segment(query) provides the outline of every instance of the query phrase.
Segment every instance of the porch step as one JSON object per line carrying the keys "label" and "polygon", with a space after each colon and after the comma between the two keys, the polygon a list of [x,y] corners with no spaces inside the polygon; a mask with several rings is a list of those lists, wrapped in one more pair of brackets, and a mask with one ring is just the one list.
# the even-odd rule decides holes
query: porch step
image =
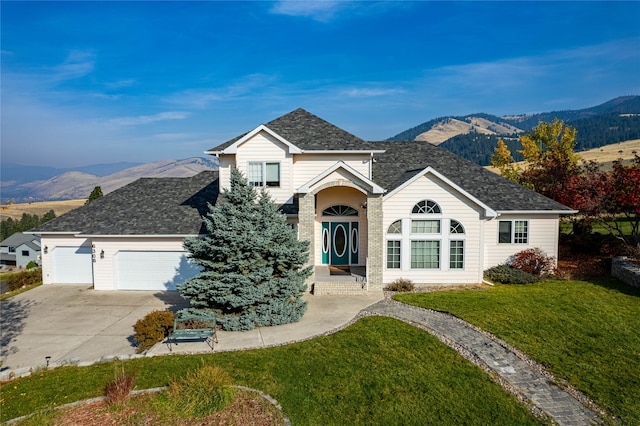
{"label": "porch step", "polygon": [[322,282],[315,281],[314,286],[313,295],[354,295],[367,294],[367,286],[366,282],[346,281],[320,281]]}

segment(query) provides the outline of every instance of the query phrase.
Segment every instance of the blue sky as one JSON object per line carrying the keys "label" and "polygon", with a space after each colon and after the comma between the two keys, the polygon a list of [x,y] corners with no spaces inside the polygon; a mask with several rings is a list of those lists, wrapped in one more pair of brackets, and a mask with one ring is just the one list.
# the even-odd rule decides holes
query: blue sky
{"label": "blue sky", "polygon": [[582,108],[597,105],[618,96],[640,94],[640,2],[451,2],[299,1],[217,2],[0,2],[1,33],[1,162],[66,167],[122,161],[145,162],[201,156],[203,151],[295,109],[301,107],[365,139],[380,141],[435,117],[483,112],[499,115]]}

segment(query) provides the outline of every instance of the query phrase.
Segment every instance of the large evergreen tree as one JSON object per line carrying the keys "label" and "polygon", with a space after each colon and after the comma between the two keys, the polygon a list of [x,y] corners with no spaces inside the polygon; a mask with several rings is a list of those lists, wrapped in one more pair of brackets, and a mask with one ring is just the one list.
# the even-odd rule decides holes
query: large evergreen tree
{"label": "large evergreen tree", "polygon": [[296,232],[287,225],[285,217],[277,208],[265,191],[258,193],[238,170],[233,170],[231,176],[231,189],[223,191],[223,196],[216,206],[209,206],[210,211],[204,219],[207,232],[203,237],[186,238],[184,246],[193,262],[203,268],[202,272],[177,287],[181,295],[190,301],[191,307],[182,312],[214,315],[224,330],[247,330],[262,326],[285,324],[298,321],[306,311],[306,302],[301,298],[306,288],[305,280],[311,273],[311,267],[304,267],[309,258],[309,243],[297,240]]}

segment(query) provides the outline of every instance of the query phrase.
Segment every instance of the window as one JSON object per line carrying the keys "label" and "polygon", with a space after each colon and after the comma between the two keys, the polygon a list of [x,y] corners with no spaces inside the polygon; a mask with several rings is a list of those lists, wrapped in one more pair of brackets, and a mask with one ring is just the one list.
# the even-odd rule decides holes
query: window
{"label": "window", "polygon": [[433,201],[429,200],[424,200],[419,202],[413,207],[412,212],[414,214],[440,214],[441,210],[438,204]]}
{"label": "window", "polygon": [[464,269],[464,241],[450,241],[450,269]]}
{"label": "window", "polygon": [[440,241],[411,241],[411,269],[438,269],[440,265]]}
{"label": "window", "polygon": [[15,253],[16,249],[15,247],[11,246],[9,246],[8,251],[10,253]]}
{"label": "window", "polygon": [[524,220],[516,220],[512,221],[499,221],[499,243],[503,243],[528,244],[528,221]]}
{"label": "window", "polygon": [[22,250],[22,256],[28,257],[29,255],[29,251],[27,250]]}
{"label": "window", "polygon": [[344,205],[335,205],[330,207],[323,210],[322,216],[358,216],[358,211],[354,208]]}
{"label": "window", "polygon": [[389,227],[387,233],[390,234],[401,234],[402,232],[402,222],[401,220],[397,220],[392,223]]}
{"label": "window", "polygon": [[411,220],[411,234],[440,234],[440,220]]}
{"label": "window", "polygon": [[280,163],[276,162],[249,162],[247,172],[249,184],[254,186],[279,187],[280,185]]}
{"label": "window", "polygon": [[464,227],[457,221],[452,219],[450,222],[450,233],[453,234],[464,234],[465,232]]}
{"label": "window", "polygon": [[401,248],[401,241],[397,240],[393,241],[387,241],[387,269],[400,269],[400,262],[401,256],[400,258]]}

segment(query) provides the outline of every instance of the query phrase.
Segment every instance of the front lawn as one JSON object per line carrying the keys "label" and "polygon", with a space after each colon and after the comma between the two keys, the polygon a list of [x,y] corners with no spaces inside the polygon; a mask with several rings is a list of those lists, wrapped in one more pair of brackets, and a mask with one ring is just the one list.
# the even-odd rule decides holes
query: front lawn
{"label": "front lawn", "polygon": [[453,314],[492,333],[518,348],[549,369],[558,379],[567,381],[595,401],[623,424],[640,424],[640,332],[640,290],[632,288],[612,278],[603,278],[590,281],[550,281],[522,286],[499,285],[487,290],[465,290],[399,295],[395,298],[402,302]]}
{"label": "front lawn", "polygon": [[235,383],[263,390],[277,399],[294,425],[348,425],[355,424],[414,425],[437,424],[441,425],[540,424],[522,404],[491,380],[489,376],[426,332],[391,318],[368,317],[335,334],[292,345],[258,350],[186,356],[166,356],[84,367],[66,367],[38,373],[33,376],[2,385],[1,418],[5,420],[48,406],[57,405],[103,394],[105,385],[123,368],[136,374],[136,388],[142,389],[168,385],[173,378],[201,367],[203,363],[214,363],[229,371]]}

